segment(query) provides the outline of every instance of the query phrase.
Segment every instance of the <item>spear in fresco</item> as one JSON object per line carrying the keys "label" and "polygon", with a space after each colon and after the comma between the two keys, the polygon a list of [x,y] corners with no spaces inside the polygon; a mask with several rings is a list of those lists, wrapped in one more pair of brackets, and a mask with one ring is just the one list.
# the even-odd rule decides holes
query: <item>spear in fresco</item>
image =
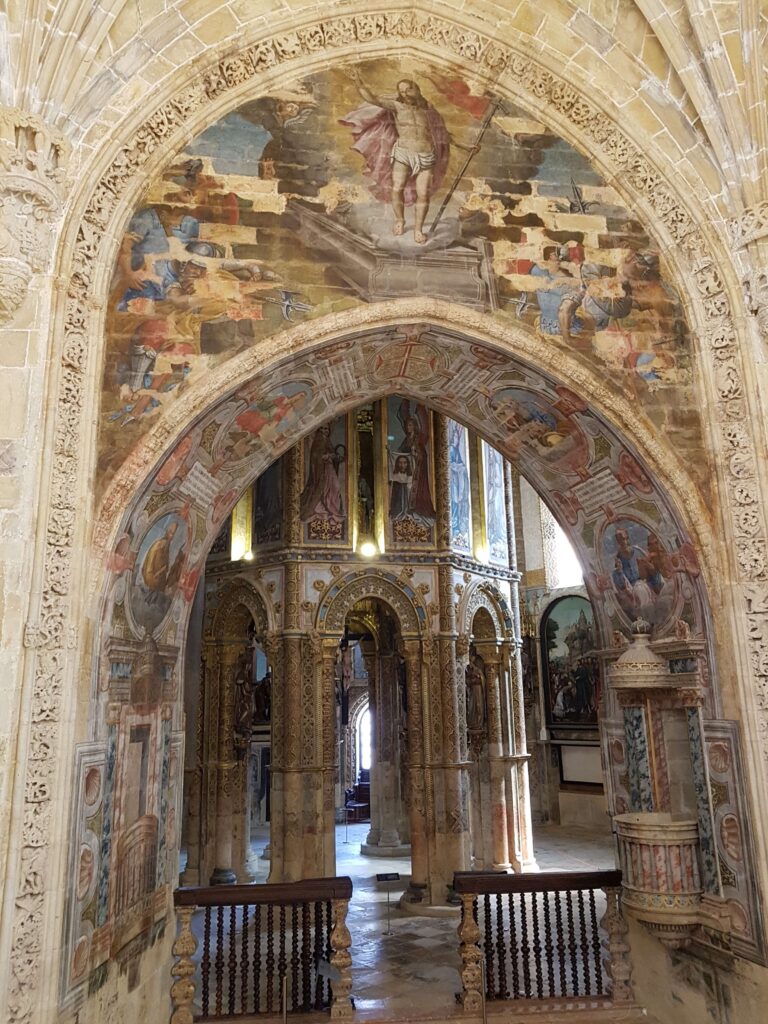
{"label": "spear in fresco", "polygon": [[468,153],[463,163],[441,205],[431,225],[428,234],[433,235],[451,199],[473,158],[479,150],[484,135],[497,111],[502,105],[501,100],[497,99],[489,106],[481,123],[474,146]]}

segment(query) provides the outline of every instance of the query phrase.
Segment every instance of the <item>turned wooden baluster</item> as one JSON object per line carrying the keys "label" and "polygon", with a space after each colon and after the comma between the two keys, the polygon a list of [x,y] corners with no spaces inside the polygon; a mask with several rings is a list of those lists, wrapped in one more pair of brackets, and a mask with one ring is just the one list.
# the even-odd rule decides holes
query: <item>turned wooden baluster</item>
{"label": "turned wooden baluster", "polygon": [[261,993],[261,976],[262,964],[261,941],[261,907],[256,904],[254,916],[254,952],[253,956],[254,970],[254,1013],[260,1013]]}
{"label": "turned wooden baluster", "polygon": [[293,903],[291,911],[291,1010],[296,1011],[298,1004],[299,963],[298,942],[298,906]]}
{"label": "turned wooden baluster", "polygon": [[191,919],[196,908],[191,906],[178,908],[179,932],[172,946],[172,953],[176,959],[171,969],[171,975],[175,979],[171,987],[172,1013],[171,1024],[192,1024],[194,1018],[192,1008],[195,992],[194,976],[196,968],[192,958],[197,948],[197,941],[191,929]]}
{"label": "turned wooden baluster", "polygon": [[339,899],[331,901],[332,927],[330,934],[330,964],[338,972],[331,984],[331,1001],[330,1014],[332,1019],[351,1018],[354,1012],[351,997],[352,978],[351,971],[352,958],[350,953],[351,937],[346,922],[349,900]]}
{"label": "turned wooden baluster", "polygon": [[222,998],[223,1000],[224,943],[224,907],[220,906],[217,909],[217,945],[214,966],[214,972],[216,981],[215,1004],[215,1012],[217,1016],[221,1016],[223,1007]]}
{"label": "turned wooden baluster", "polygon": [[566,906],[568,925],[568,948],[570,956],[571,977],[573,988],[573,996],[580,995],[579,988],[577,946],[575,934],[572,891],[567,890],[565,894],[566,898]]}
{"label": "turned wooden baluster", "polygon": [[617,1003],[633,1003],[633,993],[631,981],[632,967],[630,956],[630,948],[624,937],[628,929],[621,908],[621,888],[610,887],[604,889],[608,906],[601,922],[602,927],[607,933],[607,948],[608,956],[603,961],[604,968],[612,983],[611,988],[613,1001]]}
{"label": "turned wooden baluster", "polygon": [[538,902],[538,893],[532,891],[531,895],[532,905],[533,929],[533,946],[534,962],[536,973],[536,989],[538,998],[542,998],[544,993],[543,982],[542,951],[542,947],[540,935],[540,928]]}
{"label": "turned wooden baluster", "polygon": [[562,895],[559,891],[554,893],[555,903],[556,939],[560,987],[559,995],[564,997],[567,993],[567,986],[565,960],[565,944],[561,901]]}
{"label": "turned wooden baluster", "polygon": [[201,962],[202,986],[202,1014],[204,1018],[209,1015],[209,983],[211,963],[210,949],[211,943],[211,907],[206,907],[204,918],[203,954]]}
{"label": "turned wooden baluster", "polygon": [[497,994],[499,999],[507,999],[509,995],[507,988],[506,963],[506,949],[505,940],[502,895],[497,893],[496,900],[496,917],[498,976],[499,981]]}
{"label": "turned wooden baluster", "polygon": [[524,994],[526,998],[531,998],[532,994],[531,985],[530,962],[530,957],[531,949],[528,938],[528,930],[527,909],[525,897],[525,893],[519,893],[519,900],[521,927],[521,942],[522,962]]}
{"label": "turned wooden baluster", "polygon": [[555,995],[554,958],[554,949],[552,937],[551,918],[551,911],[549,893],[544,892],[543,897],[544,925],[544,949],[546,958],[548,978],[548,995],[551,997]]}
{"label": "turned wooden baluster", "polygon": [[281,1013],[285,1012],[282,1002],[284,990],[287,998],[287,988],[283,990],[283,980],[286,974],[286,968],[287,964],[286,955],[286,907],[281,903],[279,915],[279,950],[277,967],[279,992],[278,1001]]}
{"label": "turned wooden baluster", "polygon": [[598,995],[604,994],[604,982],[601,955],[601,945],[596,908],[595,889],[589,889],[589,901],[592,941],[592,958],[594,965],[596,981],[596,991]]}
{"label": "turned wooden baluster", "polygon": [[[334,919],[333,901],[327,901],[325,905],[326,913],[325,926],[325,959],[329,964],[332,958],[331,937]],[[330,978],[326,979],[325,992],[324,1007],[330,1006],[332,997],[331,984]]]}
{"label": "turned wooden baluster", "polygon": [[484,947],[486,976],[485,985],[486,998],[493,999],[494,995],[493,975],[494,969],[494,950],[492,936],[491,905],[490,898],[487,894],[483,899],[484,921]]}
{"label": "turned wooden baluster", "polygon": [[520,995],[519,955],[519,950],[517,938],[517,927],[516,908],[513,894],[507,895],[508,912],[510,927],[510,950],[512,969],[513,998],[517,999]]}
{"label": "turned wooden baluster", "polygon": [[584,995],[590,995],[592,990],[590,968],[590,953],[585,910],[584,891],[580,889],[577,893],[580,927],[580,951],[582,964],[584,987]]}
{"label": "turned wooden baluster", "polygon": [[480,946],[481,932],[475,916],[475,897],[471,894],[461,894],[462,912],[458,932],[460,944],[462,991],[460,998],[461,1005],[466,1013],[473,1014],[480,1012],[483,1004],[481,989],[483,983],[481,965],[482,956]]}
{"label": "turned wooden baluster", "polygon": [[248,942],[249,906],[242,905],[241,960],[241,1013],[248,1013],[248,985],[249,965]]}
{"label": "turned wooden baluster", "polygon": [[[323,956],[322,912],[322,902],[314,902],[314,958],[316,965]],[[315,988],[315,997],[314,1008],[318,1011],[322,1009],[323,997],[323,978],[317,973]]]}
{"label": "turned wooden baluster", "polygon": [[228,1014],[235,1015],[236,1001],[237,964],[236,927],[236,906],[233,904],[230,908],[229,946],[228,969],[229,967],[228,988]]}
{"label": "turned wooden baluster", "polygon": [[302,954],[301,958],[302,980],[302,1011],[307,1014],[311,1008],[311,976],[310,972],[312,963],[311,954],[310,908],[308,902],[302,906]]}

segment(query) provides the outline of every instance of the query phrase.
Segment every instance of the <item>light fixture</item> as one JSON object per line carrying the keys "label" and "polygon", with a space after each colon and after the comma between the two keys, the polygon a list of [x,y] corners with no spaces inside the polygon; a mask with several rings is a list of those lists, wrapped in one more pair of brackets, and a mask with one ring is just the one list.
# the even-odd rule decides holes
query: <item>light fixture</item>
{"label": "light fixture", "polygon": [[360,545],[359,552],[364,558],[373,558],[378,552],[377,544],[370,540],[366,540]]}
{"label": "light fixture", "polygon": [[252,561],[254,557],[253,551],[249,549],[242,556],[244,560],[248,561]]}

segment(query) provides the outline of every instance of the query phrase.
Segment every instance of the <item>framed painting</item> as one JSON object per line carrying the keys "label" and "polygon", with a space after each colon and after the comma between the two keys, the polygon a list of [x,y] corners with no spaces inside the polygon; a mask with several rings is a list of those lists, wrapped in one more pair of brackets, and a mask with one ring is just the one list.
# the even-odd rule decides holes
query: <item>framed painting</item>
{"label": "framed painting", "polygon": [[597,727],[597,711],[602,691],[602,681],[596,647],[593,610],[590,601],[580,595],[569,595],[558,599],[549,606],[542,617],[540,633],[547,725],[551,727],[592,728]]}

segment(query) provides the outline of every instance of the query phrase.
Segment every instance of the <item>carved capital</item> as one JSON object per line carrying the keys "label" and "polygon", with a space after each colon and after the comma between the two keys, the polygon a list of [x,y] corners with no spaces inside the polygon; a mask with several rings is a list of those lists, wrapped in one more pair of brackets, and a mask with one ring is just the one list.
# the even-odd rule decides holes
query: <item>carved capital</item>
{"label": "carved capital", "polygon": [[9,321],[23,302],[33,273],[46,269],[50,255],[52,230],[61,212],[65,181],[64,162],[68,150],[63,136],[40,119],[15,108],[2,107],[0,111],[0,324]]}

